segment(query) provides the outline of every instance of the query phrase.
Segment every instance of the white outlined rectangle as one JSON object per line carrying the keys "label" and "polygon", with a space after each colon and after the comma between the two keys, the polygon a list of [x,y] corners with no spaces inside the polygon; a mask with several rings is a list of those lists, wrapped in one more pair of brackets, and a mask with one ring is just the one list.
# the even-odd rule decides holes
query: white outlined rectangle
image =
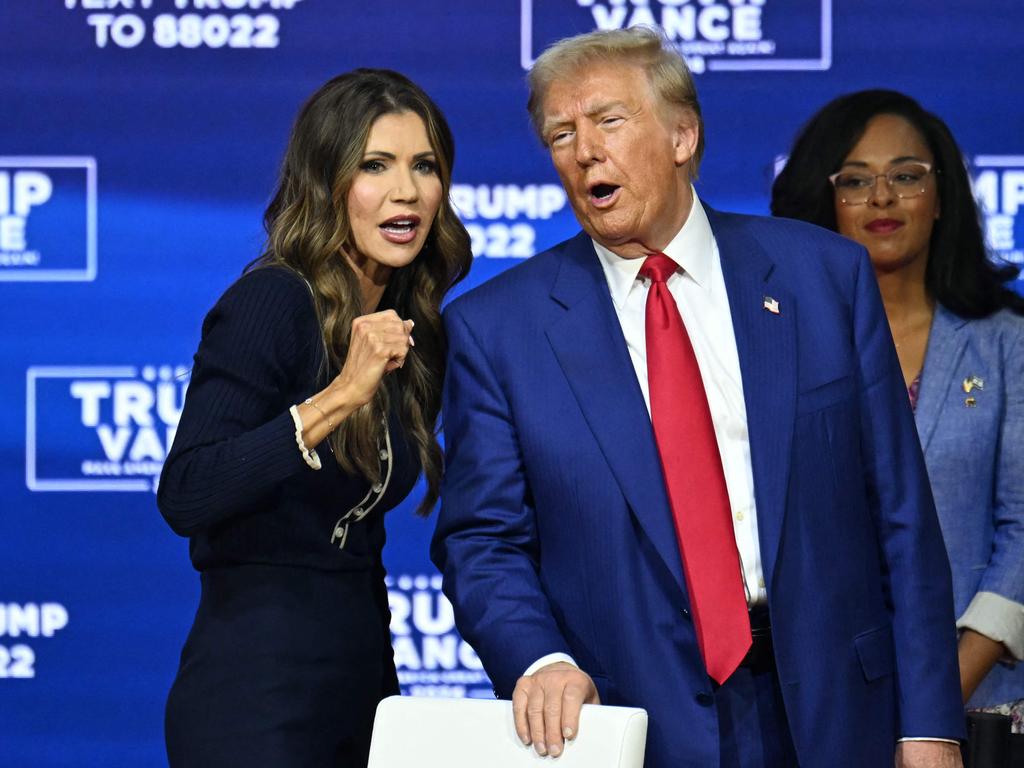
{"label": "white outlined rectangle", "polygon": [[26,487],[32,491],[149,491],[153,488],[151,480],[136,478],[105,478],[96,480],[77,478],[58,478],[38,479],[37,474],[37,431],[36,408],[36,382],[40,379],[78,379],[85,378],[130,379],[138,377],[138,369],[130,366],[91,367],[85,366],[33,366],[27,369],[26,378],[26,436],[25,449]]}
{"label": "white outlined rectangle", "polygon": [[[821,16],[820,33],[821,55],[816,58],[799,59],[740,57],[724,59],[708,57],[707,67],[709,71],[827,71],[832,67],[832,44],[833,33],[832,24],[832,0],[821,0]],[[521,31],[520,62],[523,69],[529,71],[536,59],[533,48],[533,16],[534,0],[521,0]]]}
{"label": "white outlined rectangle", "polygon": [[987,154],[974,156],[969,163],[973,192],[983,218],[982,222],[985,232],[986,243],[996,260],[1024,267],[1024,186],[1024,155]]}
{"label": "white outlined rectangle", "polygon": [[978,168],[1024,168],[1024,155],[978,155],[973,158],[973,165]]}
{"label": "white outlined rectangle", "polygon": [[91,282],[96,279],[98,258],[97,253],[97,162],[94,157],[82,156],[0,156],[0,168],[39,168],[84,169],[86,173],[86,256],[84,269],[32,269],[0,270],[0,282]]}

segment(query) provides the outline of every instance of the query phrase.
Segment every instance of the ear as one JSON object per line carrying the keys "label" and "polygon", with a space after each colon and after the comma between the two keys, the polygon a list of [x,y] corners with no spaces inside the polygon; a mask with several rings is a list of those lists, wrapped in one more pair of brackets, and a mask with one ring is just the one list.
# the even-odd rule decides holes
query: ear
{"label": "ear", "polygon": [[676,165],[680,167],[689,162],[695,154],[698,142],[700,129],[696,115],[691,110],[680,108],[674,110],[672,126],[673,146]]}

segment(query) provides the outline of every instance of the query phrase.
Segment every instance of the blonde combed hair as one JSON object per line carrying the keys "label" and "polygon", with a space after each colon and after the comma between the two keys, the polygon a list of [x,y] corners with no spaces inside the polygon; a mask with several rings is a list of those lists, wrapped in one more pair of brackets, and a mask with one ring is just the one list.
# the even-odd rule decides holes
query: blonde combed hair
{"label": "blonde combed hair", "polygon": [[527,76],[529,89],[528,110],[533,127],[543,144],[547,145],[543,135],[544,113],[544,100],[550,85],[557,80],[573,76],[589,66],[608,63],[638,66],[644,70],[653,92],[664,104],[682,107],[695,115],[698,131],[698,143],[689,167],[691,179],[696,179],[704,148],[704,135],[702,115],[692,75],[683,58],[659,31],[648,27],[639,26],[626,29],[591,32],[564,39],[547,48],[536,61]]}

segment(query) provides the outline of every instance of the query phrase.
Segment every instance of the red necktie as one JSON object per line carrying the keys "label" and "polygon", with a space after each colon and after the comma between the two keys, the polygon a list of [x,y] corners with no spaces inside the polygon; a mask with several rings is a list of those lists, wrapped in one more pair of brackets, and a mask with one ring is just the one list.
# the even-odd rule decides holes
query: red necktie
{"label": "red necktie", "polygon": [[661,252],[648,255],[639,273],[652,281],[646,303],[646,334],[648,375],[652,421],[682,559],[696,633],[708,674],[721,685],[735,670],[751,647],[751,633],[737,547],[731,520],[731,509],[716,437],[697,360],[677,306],[665,282],[678,265]]}

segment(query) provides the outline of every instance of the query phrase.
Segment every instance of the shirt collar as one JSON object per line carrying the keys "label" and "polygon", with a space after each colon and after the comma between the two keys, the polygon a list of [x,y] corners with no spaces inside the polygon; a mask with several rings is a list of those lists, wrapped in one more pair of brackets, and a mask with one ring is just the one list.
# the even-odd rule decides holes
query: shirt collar
{"label": "shirt collar", "polygon": [[[671,259],[701,288],[707,289],[711,270],[714,247],[714,238],[705,210],[691,185],[692,203],[690,212],[682,227],[663,251]],[[644,259],[640,258],[628,259],[620,257],[597,242],[592,241],[602,266],[613,302],[618,310],[622,308],[630,292],[636,284]]]}

